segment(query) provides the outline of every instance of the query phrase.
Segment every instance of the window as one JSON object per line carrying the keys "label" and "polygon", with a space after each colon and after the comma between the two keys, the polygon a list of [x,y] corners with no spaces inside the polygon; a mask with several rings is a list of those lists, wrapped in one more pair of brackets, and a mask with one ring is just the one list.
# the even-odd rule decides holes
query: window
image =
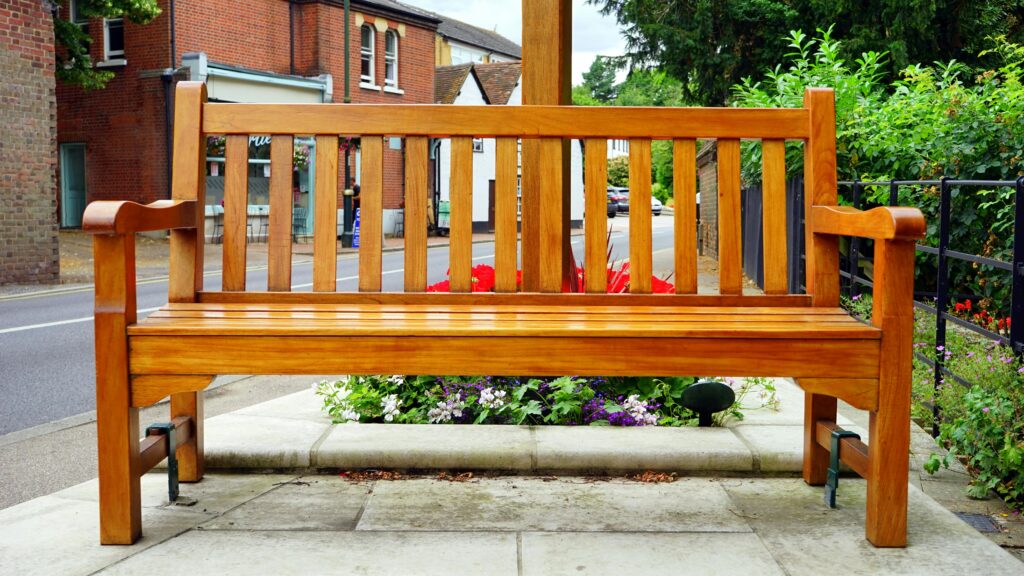
{"label": "window", "polygon": [[360,79],[362,84],[374,85],[375,79],[374,69],[375,51],[375,34],[372,26],[364,24],[361,28],[361,75]]}
{"label": "window", "polygon": [[482,138],[473,138],[472,144],[472,148],[473,152],[480,153],[484,153],[484,143]]}
{"label": "window", "polygon": [[82,14],[79,8],[78,1],[76,0],[70,0],[69,13],[70,11],[70,20],[82,27],[84,31],[87,31],[88,21],[88,17]]}
{"label": "window", "polygon": [[105,60],[123,59],[125,54],[124,49],[124,22],[123,18],[113,18],[111,19],[104,19],[104,56]]}
{"label": "window", "polygon": [[398,88],[398,36],[395,30],[388,30],[385,34],[385,87]]}

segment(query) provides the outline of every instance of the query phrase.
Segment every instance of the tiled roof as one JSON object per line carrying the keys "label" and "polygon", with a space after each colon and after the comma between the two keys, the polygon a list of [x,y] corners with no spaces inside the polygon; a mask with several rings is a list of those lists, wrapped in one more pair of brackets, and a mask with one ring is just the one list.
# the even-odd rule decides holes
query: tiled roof
{"label": "tiled roof", "polygon": [[438,34],[467,44],[484,48],[490,51],[521,59],[521,46],[494,31],[484,29],[438,14],[434,15],[442,20],[438,26]]}
{"label": "tiled roof", "polygon": [[439,67],[435,69],[435,89],[434,102],[441,104],[453,104],[473,66],[471,63]]}
{"label": "tiled roof", "polygon": [[518,82],[521,74],[521,62],[495,62],[494,63],[474,64],[474,71],[483,89],[489,104],[496,105],[506,105]]}
{"label": "tiled roof", "polygon": [[431,22],[432,24],[436,24],[440,22],[442,17],[429,11],[394,0],[355,0],[354,4],[360,4],[378,8],[384,11],[391,12]]}

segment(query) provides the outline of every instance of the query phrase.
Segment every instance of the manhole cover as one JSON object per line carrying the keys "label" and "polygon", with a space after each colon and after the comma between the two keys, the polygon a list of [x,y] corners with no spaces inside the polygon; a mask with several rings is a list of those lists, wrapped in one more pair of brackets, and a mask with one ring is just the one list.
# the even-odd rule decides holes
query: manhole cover
{"label": "manhole cover", "polygon": [[954,514],[981,533],[991,533],[1000,532],[998,525],[990,516],[984,514],[957,512]]}

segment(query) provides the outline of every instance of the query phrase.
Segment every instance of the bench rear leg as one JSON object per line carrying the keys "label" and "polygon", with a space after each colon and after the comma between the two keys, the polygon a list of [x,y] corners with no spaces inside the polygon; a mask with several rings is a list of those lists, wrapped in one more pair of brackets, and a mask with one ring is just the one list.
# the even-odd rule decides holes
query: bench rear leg
{"label": "bench rear leg", "polygon": [[804,449],[802,475],[805,482],[810,485],[818,486],[826,484],[829,461],[829,450],[819,445],[816,439],[816,422],[820,420],[835,421],[837,412],[837,401],[835,397],[815,393],[805,392],[804,409]]}
{"label": "bench rear leg", "polygon": [[203,421],[204,415],[202,391],[192,391],[172,394],[170,398],[170,415],[172,420],[177,417],[186,416],[190,418],[192,422],[191,432],[189,441],[177,447],[176,454],[178,463],[179,481],[184,482],[199,482],[204,477]]}

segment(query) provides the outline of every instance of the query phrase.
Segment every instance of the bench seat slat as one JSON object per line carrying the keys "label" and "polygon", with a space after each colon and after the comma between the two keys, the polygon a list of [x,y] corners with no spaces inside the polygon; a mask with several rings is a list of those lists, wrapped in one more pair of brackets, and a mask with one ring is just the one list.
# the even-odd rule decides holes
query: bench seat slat
{"label": "bench seat slat", "polygon": [[214,303],[262,304],[266,303],[299,304],[390,304],[398,305],[441,304],[485,306],[492,305],[590,306],[615,305],[637,305],[663,307],[672,306],[704,306],[733,307],[747,310],[753,307],[773,306],[782,307],[810,307],[812,303],[811,297],[804,295],[745,295],[693,294],[674,295],[666,294],[615,294],[465,293],[365,293],[343,292],[320,293],[298,292],[235,292],[199,291],[198,296],[199,303]]}
{"label": "bench seat slat", "polygon": [[244,311],[274,310],[289,311],[317,311],[362,310],[403,312],[444,311],[454,312],[509,313],[527,312],[561,314],[565,313],[588,314],[631,314],[650,313],[663,314],[667,313],[729,315],[745,316],[751,314],[797,315],[848,315],[842,308],[810,307],[746,307],[742,308],[710,306],[581,305],[550,306],[540,305],[456,304],[344,303],[340,304],[322,303],[168,303],[160,310],[205,310]]}

